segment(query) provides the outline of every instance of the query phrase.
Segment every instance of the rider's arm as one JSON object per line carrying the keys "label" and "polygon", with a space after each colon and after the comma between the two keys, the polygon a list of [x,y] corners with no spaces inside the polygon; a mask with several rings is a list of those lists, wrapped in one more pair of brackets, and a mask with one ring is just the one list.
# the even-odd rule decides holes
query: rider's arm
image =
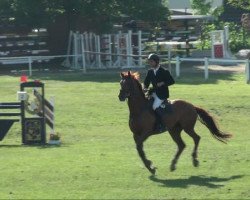
{"label": "rider's arm", "polygon": [[166,70],[164,76],[165,77],[164,80],[164,84],[167,86],[173,85],[175,82],[169,71]]}
{"label": "rider's arm", "polygon": [[149,87],[150,83],[151,83],[150,76],[150,71],[148,71],[144,81],[143,87],[144,89]]}

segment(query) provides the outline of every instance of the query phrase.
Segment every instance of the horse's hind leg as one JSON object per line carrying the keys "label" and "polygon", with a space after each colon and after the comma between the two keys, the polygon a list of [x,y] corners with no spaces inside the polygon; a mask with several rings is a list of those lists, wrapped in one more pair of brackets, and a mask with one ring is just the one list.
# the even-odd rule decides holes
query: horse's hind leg
{"label": "horse's hind leg", "polygon": [[150,160],[148,160],[144,152],[143,147],[143,143],[146,139],[149,136],[139,136],[135,134],[134,135],[134,139],[136,144],[136,148],[138,153],[146,168],[154,175],[156,172],[156,168],[155,168]]}
{"label": "horse's hind leg", "polygon": [[194,128],[189,128],[191,129],[184,129],[185,132],[191,137],[192,137],[195,145],[193,150],[192,155],[193,163],[194,167],[198,167],[199,166],[198,155],[198,147],[200,139],[200,136],[198,135],[197,134],[194,130]]}
{"label": "horse's hind leg", "polygon": [[172,138],[176,143],[178,145],[178,149],[176,154],[173,160],[172,161],[170,168],[171,171],[174,171],[176,169],[176,165],[178,160],[186,145],[185,144],[182,139],[180,134],[182,130],[183,129],[179,126],[174,127],[173,129],[169,130],[169,132]]}

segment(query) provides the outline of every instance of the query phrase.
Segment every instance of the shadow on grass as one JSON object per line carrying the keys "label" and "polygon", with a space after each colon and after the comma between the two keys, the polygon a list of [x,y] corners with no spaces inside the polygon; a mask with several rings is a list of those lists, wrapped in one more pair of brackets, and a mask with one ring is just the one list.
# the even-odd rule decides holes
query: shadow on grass
{"label": "shadow on grass", "polygon": [[[103,71],[99,71],[97,72],[90,72],[86,74],[78,73],[74,72],[70,73],[51,73],[35,75],[31,78],[36,79],[42,80],[40,81],[52,80],[68,82],[92,82],[119,83],[120,81],[120,72],[114,71],[109,71],[107,72]],[[210,76],[208,80],[204,80],[203,74],[195,73],[185,73],[179,78],[174,77],[176,84],[186,84],[190,85],[209,84],[217,84],[219,80],[235,81],[234,73],[216,74],[210,74]],[[141,75],[140,82],[142,83],[146,75],[146,70],[142,72],[140,72],[140,77]],[[122,70],[120,71],[124,71],[126,70]]]}
{"label": "shadow on grass", "polygon": [[151,180],[155,182],[160,183],[163,185],[161,186],[176,188],[186,188],[192,185],[199,186],[201,186],[211,188],[215,188],[213,189],[219,188],[224,186],[223,182],[225,182],[236,179],[242,178],[244,176],[240,175],[233,176],[226,178],[211,177],[203,176],[190,176],[189,178],[185,179],[160,179],[155,176],[152,175],[148,178]]}
{"label": "shadow on grass", "polygon": [[[43,82],[49,81],[54,80],[52,81],[71,82],[85,82],[106,83],[115,83],[119,84],[120,80],[120,76],[119,73],[91,73],[87,74],[67,73],[62,73],[59,75],[41,75],[43,74],[33,76],[32,79],[36,80],[37,79],[42,81]],[[237,81],[237,78],[233,75],[235,74],[216,74],[210,75],[209,79],[205,80],[202,75],[200,75],[189,73],[190,74],[186,74],[179,78],[174,77],[175,80],[177,85],[199,85],[214,84],[218,84],[220,80],[221,81]],[[144,77],[145,79],[145,74],[141,74],[140,82],[143,83]]]}
{"label": "shadow on grass", "polygon": [[[53,81],[74,82],[98,82],[115,83],[115,82],[119,83],[120,79],[120,72],[129,70],[127,69],[108,69],[104,70],[89,70],[85,75],[80,71],[55,70],[49,71],[42,71],[34,72],[32,77],[29,77],[29,80],[33,79],[34,80],[40,80],[43,82],[53,80]],[[204,72],[199,69],[192,70],[186,70],[182,72],[180,78],[176,78],[175,73],[172,74],[175,79],[177,84],[199,85],[200,84],[217,84],[219,80],[223,80],[232,81],[236,80],[233,72],[225,72],[219,73],[215,71],[211,70],[210,71],[209,79],[207,80],[204,79]],[[147,71],[147,68],[143,69],[132,69],[133,72],[138,71],[141,76],[141,83],[144,79]],[[18,72],[13,74],[9,72],[7,73],[3,73],[2,74],[0,70],[0,76],[7,74],[11,76],[19,77],[25,73]],[[28,71],[27,73],[26,75],[28,75]]]}
{"label": "shadow on grass", "polygon": [[17,144],[13,145],[4,144],[0,144],[0,149],[3,148],[22,148],[26,146],[19,144],[21,145]]}
{"label": "shadow on grass", "polygon": [[47,81],[51,81],[74,82],[115,82],[119,83],[120,79],[120,72],[123,70],[105,70],[89,71],[85,74],[80,71],[71,71],[67,70],[59,71],[56,70],[52,71],[42,71],[34,72],[32,76],[30,77],[28,72],[19,72],[15,73],[7,72],[2,73],[0,69],[0,77],[2,76],[6,76],[6,75],[19,78],[22,75],[27,75],[29,81],[35,80],[39,80],[43,82]]}
{"label": "shadow on grass", "polygon": [[11,145],[10,143],[10,145],[6,144],[0,144],[0,149],[3,148],[36,148],[41,149],[56,148],[68,147],[71,145],[65,144],[57,144],[59,145],[55,144],[56,145],[46,144],[42,145],[38,144],[32,144],[28,145],[24,144],[15,144]]}

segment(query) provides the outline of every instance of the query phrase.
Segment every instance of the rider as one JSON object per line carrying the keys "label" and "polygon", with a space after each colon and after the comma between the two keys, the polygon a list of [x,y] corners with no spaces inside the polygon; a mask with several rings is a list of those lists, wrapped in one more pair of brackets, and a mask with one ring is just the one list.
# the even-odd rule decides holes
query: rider
{"label": "rider", "polygon": [[153,86],[153,90],[152,97],[154,98],[153,107],[154,112],[155,110],[156,116],[156,130],[160,132],[161,132],[165,131],[166,127],[164,126],[163,125],[161,118],[163,114],[163,113],[160,107],[161,103],[169,97],[169,93],[168,86],[173,85],[175,82],[169,71],[163,68],[159,63],[160,59],[158,55],[153,53],[148,55],[148,59],[147,57],[148,62],[151,67],[152,68],[148,70],[146,77],[144,81],[144,90],[147,90],[150,84],[150,82]]}

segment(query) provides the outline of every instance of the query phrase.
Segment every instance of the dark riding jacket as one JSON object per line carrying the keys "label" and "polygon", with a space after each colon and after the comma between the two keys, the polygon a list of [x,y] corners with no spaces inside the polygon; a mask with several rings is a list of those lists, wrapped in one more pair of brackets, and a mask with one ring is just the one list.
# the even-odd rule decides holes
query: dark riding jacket
{"label": "dark riding jacket", "polygon": [[[156,76],[154,73],[154,69],[149,69],[147,73],[146,77],[144,81],[144,87],[147,88],[149,87],[150,83],[153,85],[153,90],[156,94],[161,100],[167,99],[169,96],[169,91],[168,86],[173,85],[175,82],[169,71],[165,69],[160,66],[157,72],[156,71]],[[159,83],[160,82],[164,82],[164,85],[159,87],[157,87],[157,83]]]}

